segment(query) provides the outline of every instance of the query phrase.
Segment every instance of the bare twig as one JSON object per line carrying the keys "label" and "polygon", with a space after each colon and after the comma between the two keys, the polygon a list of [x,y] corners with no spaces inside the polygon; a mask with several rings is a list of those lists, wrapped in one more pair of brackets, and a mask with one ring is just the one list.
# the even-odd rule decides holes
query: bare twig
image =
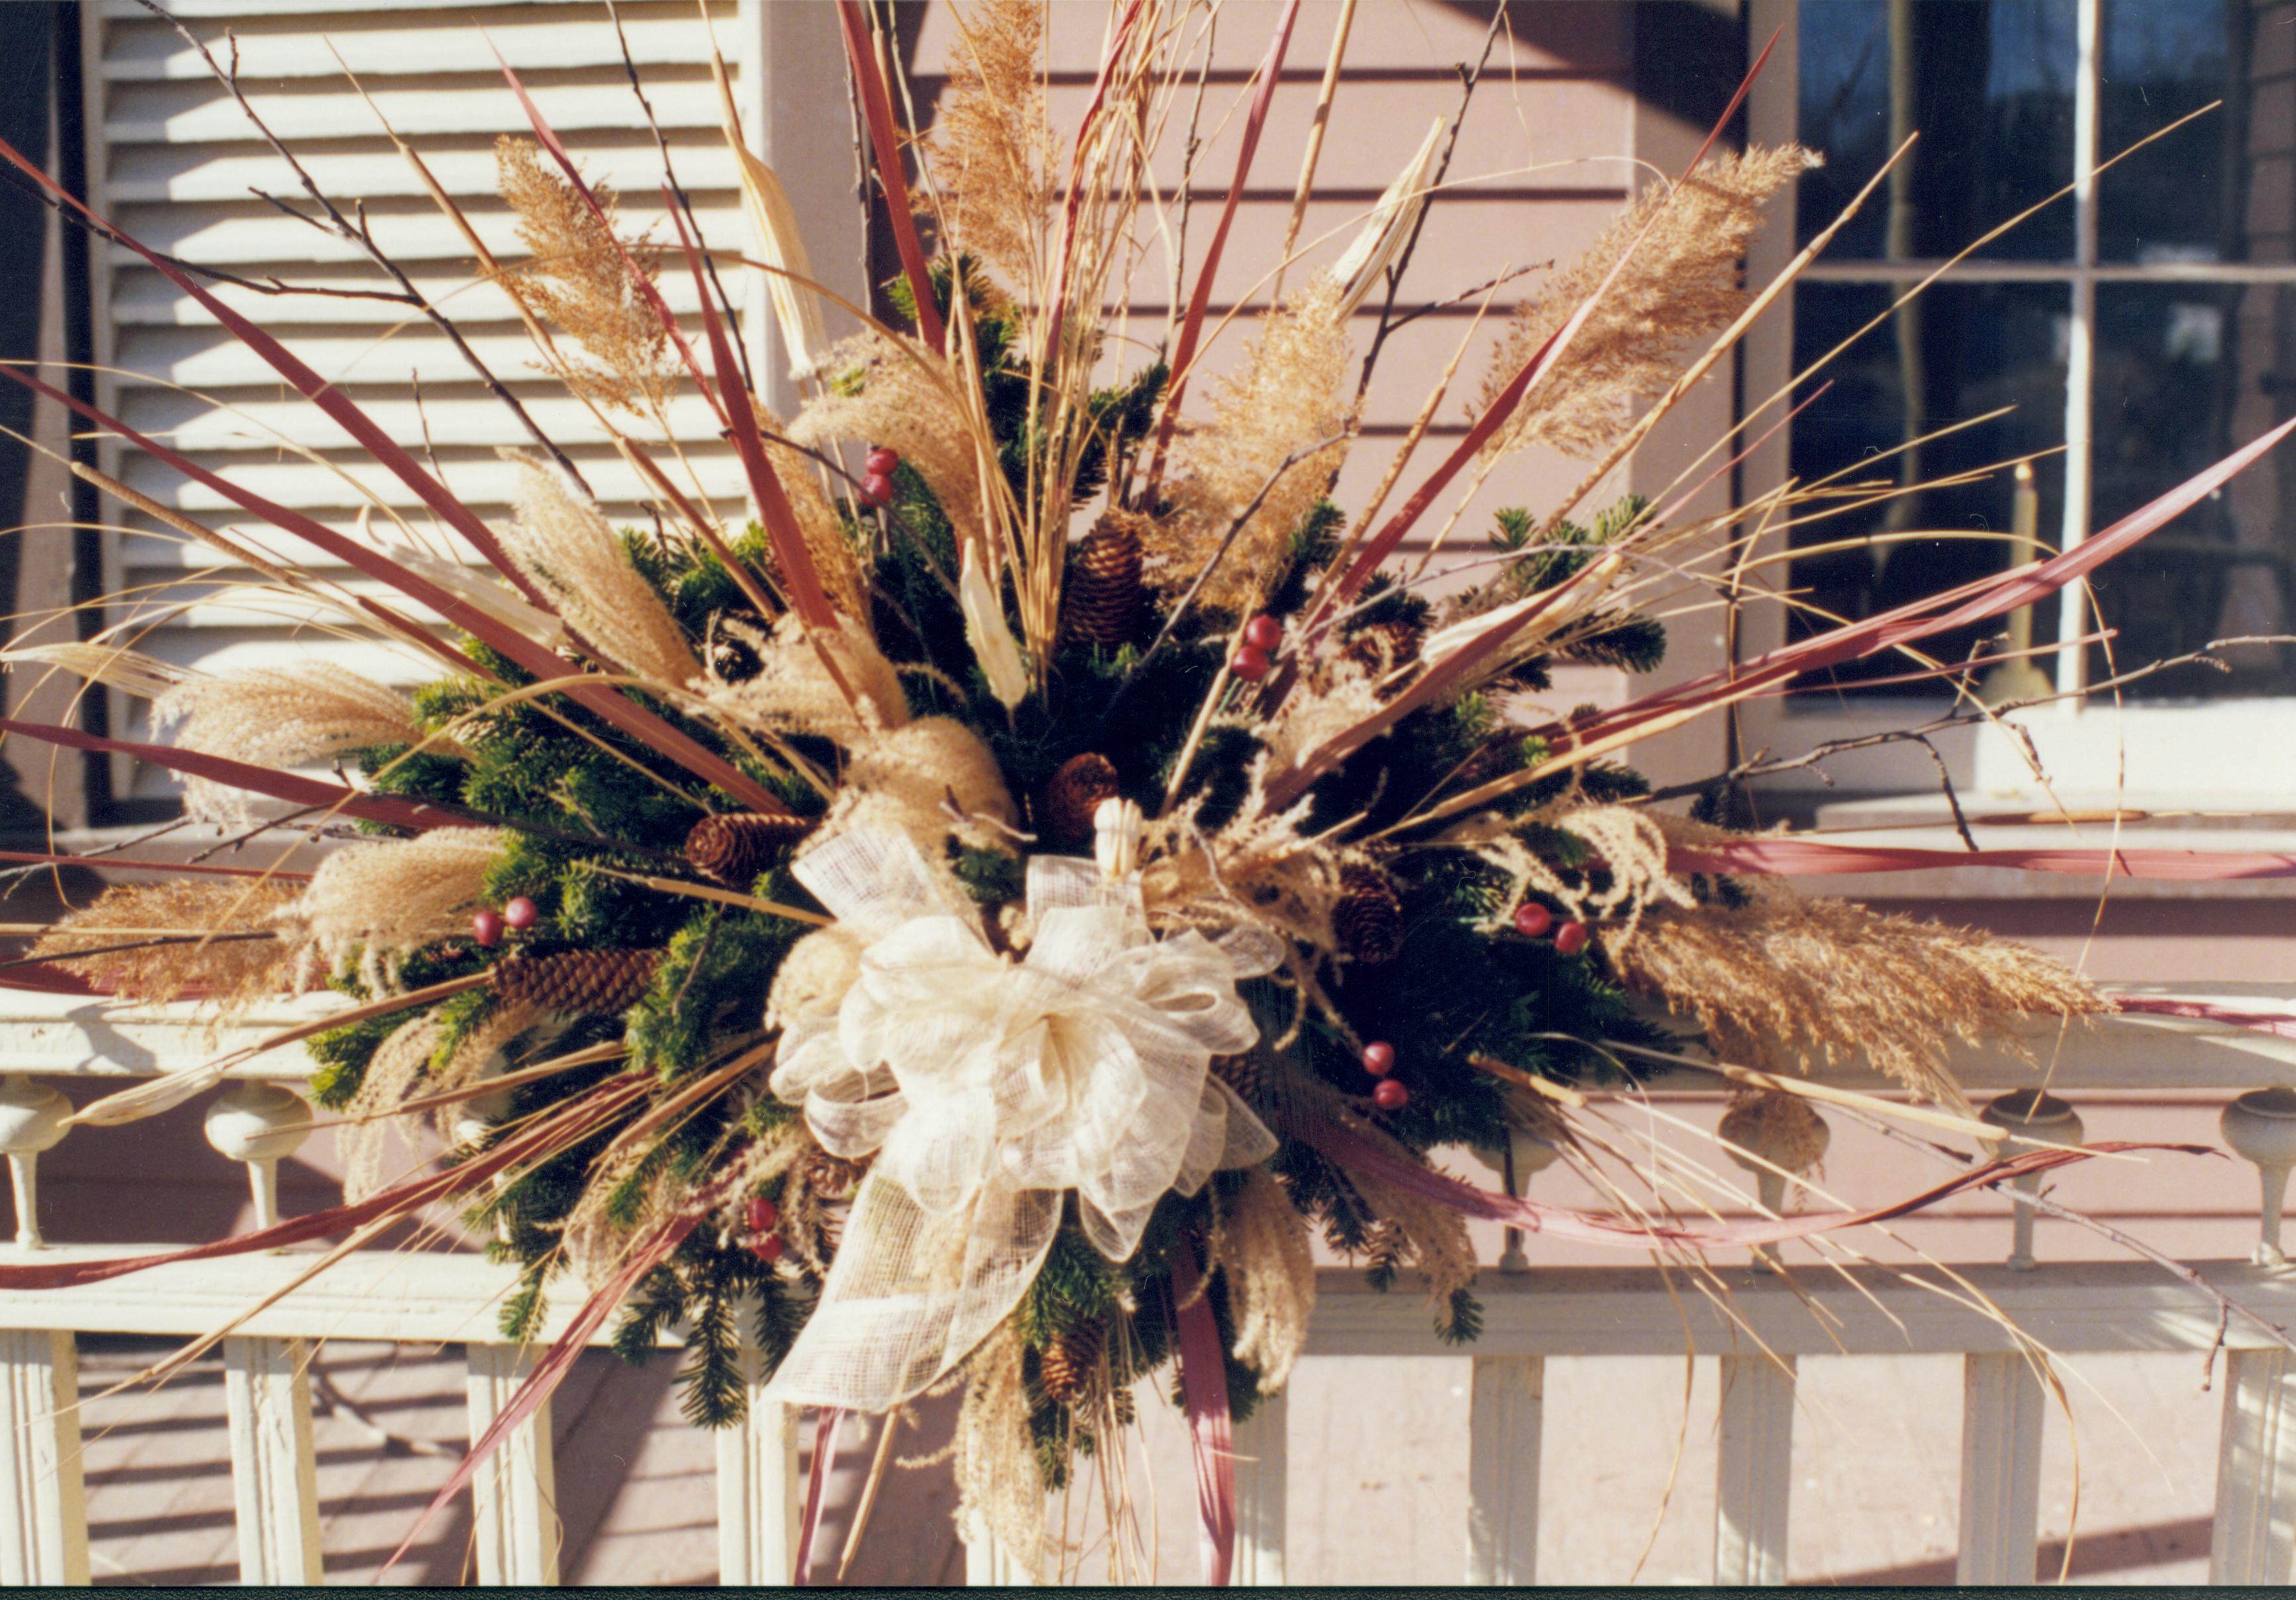
{"label": "bare twig", "polygon": [[703,269],[721,305],[744,381],[753,394],[758,392],[742,328],[742,322],[718,275],[715,263],[686,190],[676,176],[671,150],[645,92],[624,30],[616,0],[606,0],[607,11],[614,27],[626,76],[656,142],[666,180],[699,245]]}
{"label": "bare twig", "polygon": [[[2005,1178],[1984,1185],[2014,1203],[2055,1219],[2078,1225],[2158,1266],[2214,1303],[2225,1323],[2235,1317],[2265,1335],[2274,1344],[2296,1353],[2296,1342],[2284,1327],[2243,1306],[2210,1284],[2187,1265],[2101,1220],[2066,1206],[2043,1193],[2021,1188]],[[1977,1158],[1891,1124],[1887,1120],[1848,1106],[1834,1105],[1831,1108],[1896,1141],[1925,1153],[1942,1162],[1965,1168],[1977,1164]]]}
{"label": "bare twig", "polygon": [[1996,722],[2005,714],[2112,690],[2183,665],[2206,665],[2221,671],[2230,670],[2213,652],[2243,645],[2296,643],[2296,635],[2239,635],[2213,641],[2198,649],[2157,661],[2069,693],[2055,693],[2005,702],[2001,705],[1947,714],[1918,726],[1824,741],[1797,756],[1766,760],[1764,752],[1719,775],[1658,790],[1646,798],[1646,804],[1694,795],[1716,781],[1733,781],[1812,767],[1834,755],[1898,742],[1928,742],[1934,734],[1980,722]]}
{"label": "bare twig", "polygon": [[329,200],[292,151],[274,133],[248,100],[238,80],[236,40],[233,40],[234,64],[227,69],[217,61],[206,44],[182,21],[152,0],[137,0],[144,9],[168,23],[195,49],[263,140],[287,166],[325,218],[314,217],[258,190],[250,192],[286,213],[355,246],[399,286],[399,294],[392,298],[417,311],[447,339],[466,364],[495,397],[509,409],[528,435],[588,494],[589,486],[573,461],[543,432],[524,406],[472,349],[454,322],[425,297],[405,271],[376,243],[365,224],[363,207],[359,222],[355,224]]}
{"label": "bare twig", "polygon": [[[1421,207],[1406,240],[1386,273],[1386,285],[1378,323],[1362,364],[1357,393],[1358,404],[1367,390],[1375,367],[1388,337],[1399,323],[1392,320],[1396,298],[1432,205]],[[1504,0],[1494,8],[1478,60],[1471,69],[1464,61],[1457,64],[1463,91],[1459,108],[1427,187],[1430,195],[1440,192],[1474,93],[1506,16],[1507,8]]]}

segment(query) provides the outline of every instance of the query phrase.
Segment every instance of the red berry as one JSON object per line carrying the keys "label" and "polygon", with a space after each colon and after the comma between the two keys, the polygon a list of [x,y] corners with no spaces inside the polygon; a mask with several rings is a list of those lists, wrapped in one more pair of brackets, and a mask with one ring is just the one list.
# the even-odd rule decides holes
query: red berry
{"label": "red berry", "polygon": [[527,896],[520,895],[510,900],[503,909],[503,919],[512,930],[523,930],[531,927],[539,919],[540,913],[536,902]]}
{"label": "red berry", "polygon": [[882,473],[871,472],[865,478],[859,491],[859,498],[865,503],[873,507],[882,506],[890,502],[893,494],[893,484],[890,477]]}
{"label": "red berry", "polygon": [[1404,1084],[1392,1078],[1382,1078],[1374,1088],[1373,1097],[1375,1105],[1382,1110],[1394,1111],[1401,1108],[1409,1102],[1409,1092]]}
{"label": "red berry", "polygon": [[1283,638],[1283,625],[1273,616],[1263,614],[1253,617],[1245,627],[1243,636],[1245,643],[1264,652],[1273,652],[1280,644]]}
{"label": "red berry", "polygon": [[865,461],[865,469],[867,474],[890,477],[899,464],[900,457],[892,448],[881,446],[869,452]]}
{"label": "red berry", "polygon": [[761,1261],[771,1264],[777,1261],[783,1253],[784,1242],[778,1234],[767,1236],[750,1244],[750,1250]]}
{"label": "red berry", "polygon": [[1365,1046],[1362,1053],[1361,1063],[1365,1070],[1372,1075],[1383,1077],[1391,1071],[1395,1063],[1396,1054],[1392,1045],[1384,1041],[1374,1041]]}
{"label": "red berry", "polygon": [[1271,663],[1265,651],[1247,643],[1235,650],[1229,659],[1229,669],[1236,677],[1253,682],[1262,680],[1270,670]]}
{"label": "red berry", "polygon": [[749,1232],[766,1235],[776,1228],[779,1219],[778,1208],[773,1201],[762,1195],[753,1195],[747,1202],[744,1219]]}
{"label": "red berry", "polygon": [[1554,916],[1549,908],[1534,902],[1526,902],[1515,910],[1513,920],[1515,930],[1524,937],[1536,939],[1545,935],[1554,923]]}
{"label": "red berry", "polygon": [[1575,955],[1587,946],[1589,937],[1589,930],[1584,923],[1575,920],[1563,922],[1557,929],[1554,937],[1554,946],[1558,952],[1567,957]]}
{"label": "red berry", "polygon": [[493,910],[481,910],[474,914],[472,920],[472,935],[480,947],[492,948],[501,941],[504,927],[504,918]]}

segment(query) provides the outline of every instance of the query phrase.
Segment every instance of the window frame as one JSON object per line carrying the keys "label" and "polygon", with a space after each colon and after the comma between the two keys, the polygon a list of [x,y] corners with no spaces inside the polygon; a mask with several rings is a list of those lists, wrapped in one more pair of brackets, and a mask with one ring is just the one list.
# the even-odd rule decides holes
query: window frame
{"label": "window frame", "polygon": [[[1940,774],[1976,796],[2081,804],[2120,794],[2130,802],[2245,801],[2286,809],[2296,788],[2296,757],[2268,754],[2296,722],[2296,697],[2259,697],[2126,706],[2074,698],[2015,714],[2021,734],[1990,726],[1956,729],[1932,741],[1937,752],[1907,742],[1844,753],[1816,769],[1768,780],[1762,791],[1792,807],[1825,797],[1939,791]],[[2037,282],[2067,286],[2070,314],[2065,381],[2063,516],[2054,535],[2069,549],[2092,533],[2097,286],[2111,283],[2296,284],[2296,264],[2101,262],[2096,181],[2104,0],[2075,0],[2073,174],[2074,254],[2065,260],[1875,261],[1817,259],[1803,271],[1799,282],[1890,285]],[[1785,755],[1930,720],[1942,709],[1935,698],[1803,696],[1751,701],[1741,710],[1735,744],[1742,752]],[[1790,142],[1799,134],[1799,0],[1745,0],[1750,38],[1777,41],[1748,102],[1749,139],[1765,146]],[[1793,294],[1786,294],[1749,335],[1742,352],[1742,413],[1757,437],[1776,422],[1778,407],[1759,410],[1792,379]],[[2059,641],[2054,656],[2036,660],[2063,696],[2086,688],[2087,650],[2073,642],[2092,624],[2087,584],[2077,581],[2034,611],[2034,639]],[[1747,262],[1750,284],[1774,282],[1795,255],[1795,191],[1787,188]],[[1752,502],[1789,474],[1786,428],[1753,448],[1741,476],[1741,502]],[[1749,606],[1739,626],[1739,659],[1785,642],[1784,606]],[[1784,537],[1767,535],[1757,549],[1763,558],[1783,554]],[[2023,747],[2030,739],[2050,780],[2039,782]]]}

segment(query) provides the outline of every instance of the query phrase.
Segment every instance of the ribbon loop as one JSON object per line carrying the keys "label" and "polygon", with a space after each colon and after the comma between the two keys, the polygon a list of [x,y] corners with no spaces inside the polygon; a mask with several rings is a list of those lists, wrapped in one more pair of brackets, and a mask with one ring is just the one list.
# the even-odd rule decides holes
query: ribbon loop
{"label": "ribbon loop", "polygon": [[1214,1057],[1250,1049],[1259,1032],[1234,984],[1280,960],[1281,944],[1256,929],[1210,939],[1191,929],[1159,941],[1148,927],[1136,878],[1112,879],[1082,858],[1031,857],[1026,876],[1031,943],[1017,963],[990,949],[976,918],[949,906],[914,844],[900,835],[852,831],[821,841],[791,869],[866,945],[843,996],[789,1024],[771,1088],[803,1113],[823,1147],[849,1159],[873,1154],[817,1309],[777,1373],[767,1397],[784,1402],[880,1411],[922,1392],[1007,1316],[1040,1268],[1058,1227],[1063,1193],[1074,1188],[1088,1238],[1111,1260],[1128,1257],[1165,1192],[1197,1193],[1215,1169],[1267,1159],[1276,1142],[1249,1108],[1208,1071]]}

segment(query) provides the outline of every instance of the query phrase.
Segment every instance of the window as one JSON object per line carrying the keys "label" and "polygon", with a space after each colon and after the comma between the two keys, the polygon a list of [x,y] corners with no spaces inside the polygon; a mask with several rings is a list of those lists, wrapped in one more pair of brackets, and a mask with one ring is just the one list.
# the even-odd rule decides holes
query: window
{"label": "window", "polygon": [[[1791,240],[1776,238],[1756,272],[1774,271],[1833,219],[1910,131],[1919,143],[1793,290],[1790,328],[1750,358],[1750,404],[1848,339],[1849,347],[1794,397],[1809,403],[1766,462],[1768,474],[1895,490],[1847,513],[1792,530],[1791,583],[1814,608],[1858,617],[2010,564],[2021,520],[2050,549],[2105,527],[2291,414],[2296,392],[2296,6],[2281,0],[1756,0],[1757,38],[1786,29],[1753,111],[1757,139],[1800,138],[1828,159],[1800,184]],[[2296,461],[2269,459],[2030,620],[2043,673],[2070,691],[2229,637],[2296,633]],[[2267,642],[2224,651],[2227,672],[2191,665],[2120,686],[2125,702],[2144,711],[2215,703],[2202,721],[2217,729],[2236,702],[2260,716],[2296,692],[2296,646]],[[1942,700],[1948,685],[1881,684],[1910,664],[1882,657],[1813,682],[1771,716],[1770,731],[1800,722],[1800,746],[1883,716],[1877,701]],[[1980,248],[1907,306],[1890,307],[1946,258],[2125,150],[2211,102],[2220,102]],[[2135,725],[2100,713],[2101,695],[2076,715],[2046,714],[2061,745],[2076,722],[2118,740]],[[1961,659],[2000,639],[1999,624],[1932,642],[1934,654]],[[1768,643],[1808,630],[1800,619],[1772,624]],[[2033,457],[2023,489],[2005,464]],[[2104,628],[2111,644],[2075,642]]]}

